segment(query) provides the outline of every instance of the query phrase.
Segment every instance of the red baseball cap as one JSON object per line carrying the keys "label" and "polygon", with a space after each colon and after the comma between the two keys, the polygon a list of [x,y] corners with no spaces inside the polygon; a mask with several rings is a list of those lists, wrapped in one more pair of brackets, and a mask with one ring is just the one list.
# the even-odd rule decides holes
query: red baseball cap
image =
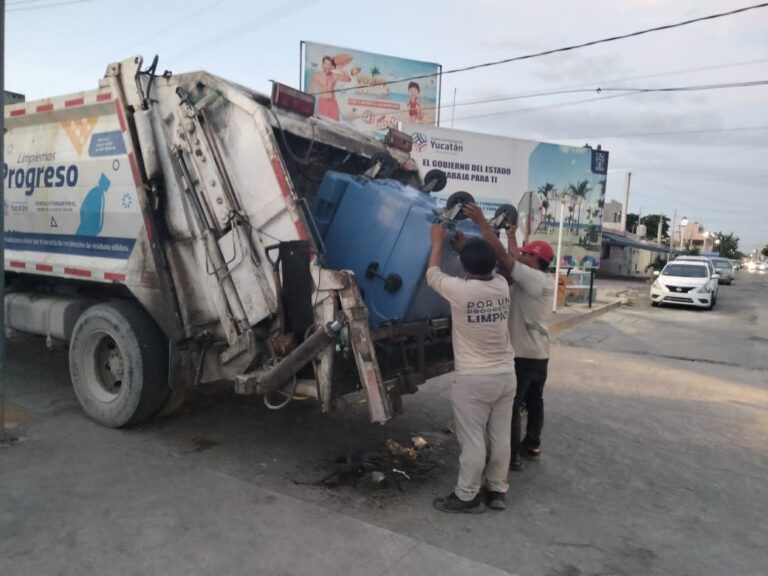
{"label": "red baseball cap", "polygon": [[522,247],[518,248],[518,252],[524,254],[531,254],[546,262],[551,262],[554,255],[554,252],[550,244],[544,241],[534,241]]}

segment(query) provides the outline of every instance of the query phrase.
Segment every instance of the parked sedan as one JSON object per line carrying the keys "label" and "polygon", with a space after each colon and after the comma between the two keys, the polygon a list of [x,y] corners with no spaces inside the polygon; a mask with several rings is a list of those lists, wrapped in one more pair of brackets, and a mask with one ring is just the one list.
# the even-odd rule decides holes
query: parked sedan
{"label": "parked sedan", "polygon": [[660,273],[654,272],[655,278],[650,290],[650,296],[653,307],[663,304],[673,304],[712,309],[717,302],[719,273],[712,273],[710,266],[701,261],[675,260],[667,264]]}
{"label": "parked sedan", "polygon": [[731,284],[735,277],[735,273],[731,261],[725,258],[720,258],[714,257],[710,259],[714,265],[716,272],[720,274],[719,283],[722,284]]}

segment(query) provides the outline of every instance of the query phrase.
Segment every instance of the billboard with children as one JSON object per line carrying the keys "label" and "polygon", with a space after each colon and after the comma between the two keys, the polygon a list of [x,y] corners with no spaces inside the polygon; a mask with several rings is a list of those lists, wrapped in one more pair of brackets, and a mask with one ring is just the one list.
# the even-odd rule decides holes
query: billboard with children
{"label": "billboard with children", "polygon": [[447,186],[435,196],[444,201],[452,194],[459,191],[469,192],[490,219],[503,204],[511,204],[519,211],[518,242],[544,240],[555,246],[557,242],[561,212],[563,216],[563,248],[561,267],[598,268],[600,260],[603,210],[605,198],[608,152],[600,149],[568,146],[411,124],[402,127],[413,139],[412,157],[418,162],[423,176],[433,168],[446,172]]}
{"label": "billboard with children", "polygon": [[316,114],[328,118],[346,123],[361,131],[381,137],[390,128],[397,128],[399,122],[433,126],[437,124],[439,111],[439,83],[440,65],[310,42],[302,42],[302,90],[316,96]]}

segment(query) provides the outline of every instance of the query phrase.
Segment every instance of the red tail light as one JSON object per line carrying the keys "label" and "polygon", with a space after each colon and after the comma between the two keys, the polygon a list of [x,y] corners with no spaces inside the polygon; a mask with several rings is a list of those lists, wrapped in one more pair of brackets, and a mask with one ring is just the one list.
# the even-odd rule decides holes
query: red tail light
{"label": "red tail light", "polygon": [[309,117],[314,114],[315,106],[315,100],[314,96],[280,83],[273,83],[272,94],[271,98],[273,106],[285,110],[290,111],[305,117]]}

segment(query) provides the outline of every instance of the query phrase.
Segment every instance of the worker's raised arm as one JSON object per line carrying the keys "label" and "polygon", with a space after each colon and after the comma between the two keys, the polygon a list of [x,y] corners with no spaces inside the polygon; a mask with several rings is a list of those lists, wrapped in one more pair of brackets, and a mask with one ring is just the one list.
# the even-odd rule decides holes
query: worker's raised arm
{"label": "worker's raised arm", "polygon": [[516,260],[515,256],[507,252],[497,235],[486,219],[480,207],[475,204],[466,204],[462,211],[479,227],[484,239],[492,246],[496,254],[501,270],[507,273],[511,273],[515,265]]}
{"label": "worker's raised arm", "polygon": [[514,257],[517,253],[517,249],[518,247],[516,235],[517,229],[517,224],[511,225],[506,228],[507,244],[507,252]]}
{"label": "worker's raised arm", "polygon": [[441,255],[443,243],[447,232],[443,225],[439,223],[436,223],[432,225],[430,232],[430,236],[432,244],[428,264],[428,269],[434,267],[440,268],[441,264]]}

